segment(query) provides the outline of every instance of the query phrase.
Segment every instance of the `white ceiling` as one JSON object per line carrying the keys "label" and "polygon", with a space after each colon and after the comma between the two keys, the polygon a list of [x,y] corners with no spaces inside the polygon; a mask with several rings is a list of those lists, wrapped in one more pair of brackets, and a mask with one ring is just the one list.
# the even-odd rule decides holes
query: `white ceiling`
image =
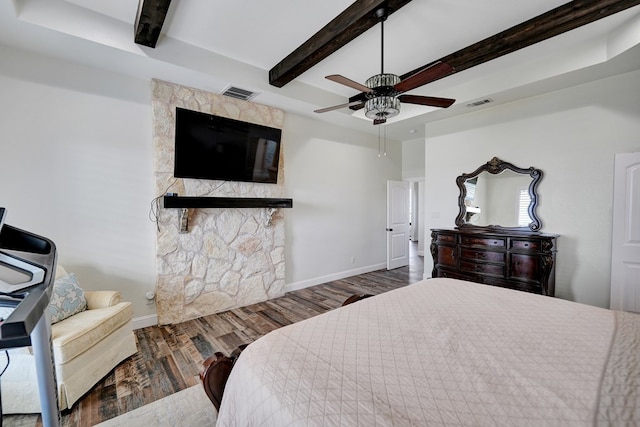
{"label": "white ceiling", "polygon": [[[340,74],[362,83],[380,70],[380,25],[376,26],[281,89],[268,85],[269,70],[351,4],[352,0],[301,1],[297,0],[173,0],[156,49],[136,45],[133,40],[138,0],[0,0],[0,43],[144,79],[157,78],[216,92],[230,85],[260,92],[255,101],[343,126],[377,134],[377,128],[347,108],[324,114],[314,114],[313,109],[344,103],[358,91],[324,79],[327,74]],[[640,68],[640,5],[541,43],[429,84],[409,93],[456,98],[458,103],[446,110],[403,104],[401,113],[386,126],[388,137],[400,140],[414,139],[424,134],[424,123],[474,111],[466,105],[479,99],[490,98],[495,102],[483,108]],[[537,0],[533,2],[506,0],[414,0],[389,18],[385,24],[385,72],[403,74],[561,5],[568,0]]]}

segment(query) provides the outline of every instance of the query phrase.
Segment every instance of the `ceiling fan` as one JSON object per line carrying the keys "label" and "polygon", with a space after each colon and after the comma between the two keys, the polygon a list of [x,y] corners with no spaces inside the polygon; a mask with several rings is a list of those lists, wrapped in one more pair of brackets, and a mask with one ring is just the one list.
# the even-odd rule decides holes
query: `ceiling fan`
{"label": "ceiling fan", "polygon": [[317,113],[322,113],[342,108],[356,106],[365,106],[365,117],[373,119],[373,124],[377,125],[385,123],[387,119],[398,115],[400,110],[400,103],[406,103],[446,108],[454,103],[455,99],[402,94],[452,73],[454,69],[449,64],[438,62],[402,80],[397,75],[384,73],[384,22],[388,16],[387,9],[383,7],[376,10],[376,17],[380,20],[381,30],[381,73],[368,78],[364,85],[338,74],[326,76],[327,79],[364,92],[366,99],[324,108],[313,111]]}

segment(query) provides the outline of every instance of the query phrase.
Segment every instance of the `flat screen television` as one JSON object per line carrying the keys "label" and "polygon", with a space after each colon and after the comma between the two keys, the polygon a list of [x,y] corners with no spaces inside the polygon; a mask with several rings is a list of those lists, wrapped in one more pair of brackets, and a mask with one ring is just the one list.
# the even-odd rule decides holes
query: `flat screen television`
{"label": "flat screen television", "polygon": [[174,177],[187,178],[267,183],[277,183],[281,135],[280,129],[254,124],[181,108],[176,108],[175,151]]}

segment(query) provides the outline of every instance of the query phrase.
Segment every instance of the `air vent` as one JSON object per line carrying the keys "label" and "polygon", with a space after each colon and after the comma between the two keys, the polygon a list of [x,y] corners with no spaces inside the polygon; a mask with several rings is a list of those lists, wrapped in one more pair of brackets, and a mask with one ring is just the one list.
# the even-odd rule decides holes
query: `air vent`
{"label": "air vent", "polygon": [[250,100],[259,94],[259,92],[254,92],[244,89],[229,85],[222,91],[222,95],[228,96],[234,98],[243,100],[248,101]]}
{"label": "air vent", "polygon": [[488,98],[480,100],[467,104],[467,107],[472,108],[473,108],[490,103],[494,102],[492,99]]}

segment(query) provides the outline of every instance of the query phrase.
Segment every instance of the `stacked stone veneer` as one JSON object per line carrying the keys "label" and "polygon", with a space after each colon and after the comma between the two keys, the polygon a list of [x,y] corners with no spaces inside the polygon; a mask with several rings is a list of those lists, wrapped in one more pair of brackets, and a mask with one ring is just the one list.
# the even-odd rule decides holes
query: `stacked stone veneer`
{"label": "stacked stone veneer", "polygon": [[[285,285],[284,237],[284,219],[281,210],[255,208],[207,208],[189,209],[189,233],[179,233],[180,209],[163,209],[161,200],[158,212],[156,298],[159,324],[175,323],[266,300],[283,294]],[[284,197],[283,142],[281,148],[278,176],[278,184],[266,184],[173,178],[174,154],[175,108],[179,107],[282,129],[284,114],[281,110],[204,91],[157,80],[152,80],[153,137],[155,157],[156,194],[160,195],[171,192],[186,196],[254,197]]]}

